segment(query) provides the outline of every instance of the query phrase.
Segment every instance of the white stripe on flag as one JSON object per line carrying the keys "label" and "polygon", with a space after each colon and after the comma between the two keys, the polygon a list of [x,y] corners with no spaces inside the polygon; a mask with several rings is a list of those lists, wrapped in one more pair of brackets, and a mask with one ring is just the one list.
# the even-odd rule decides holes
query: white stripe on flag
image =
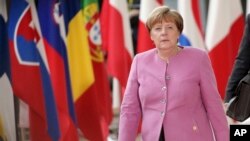
{"label": "white stripe on flag", "polygon": [[157,0],[141,0],[141,4],[140,5],[141,9],[140,10],[139,16],[140,22],[141,20],[144,24],[145,23],[149,14],[153,9],[161,5],[161,4],[158,3]]}
{"label": "white stripe on flag", "polygon": [[180,13],[183,17],[184,22],[184,26],[183,33],[188,39],[191,43],[191,45],[192,47],[205,48],[205,42],[203,37],[202,36],[202,31],[200,31],[198,24],[199,21],[196,21],[195,16],[192,9],[192,0],[188,0],[182,1],[184,0],[178,0],[178,9]]}
{"label": "white stripe on flag", "polygon": [[[239,0],[210,0],[208,17],[206,35],[206,44],[208,48],[208,50],[212,50],[229,32],[233,23],[237,20],[237,18],[241,16],[242,13],[242,9],[241,4]],[[216,32],[216,36],[215,34]]]}
{"label": "white stripe on flag", "polygon": [[12,141],[16,141],[16,136],[15,119],[14,104],[14,100],[13,93],[10,82],[6,74],[4,74],[0,79],[0,91],[1,89],[0,98],[0,114],[3,121],[4,131],[7,138],[7,140]]}
{"label": "white stripe on flag", "polygon": [[250,0],[247,0],[246,5],[246,15],[250,13]]}
{"label": "white stripe on flag", "polygon": [[7,19],[7,11],[6,4],[6,0],[0,0],[0,15],[2,15],[6,23]]}
{"label": "white stripe on flag", "polygon": [[130,24],[129,19],[129,14],[128,10],[127,1],[125,0],[110,0],[110,5],[114,7],[114,8],[118,10],[122,17],[123,29],[124,33],[125,31],[124,36],[125,46],[131,57],[132,59],[134,55],[133,51],[132,36]]}

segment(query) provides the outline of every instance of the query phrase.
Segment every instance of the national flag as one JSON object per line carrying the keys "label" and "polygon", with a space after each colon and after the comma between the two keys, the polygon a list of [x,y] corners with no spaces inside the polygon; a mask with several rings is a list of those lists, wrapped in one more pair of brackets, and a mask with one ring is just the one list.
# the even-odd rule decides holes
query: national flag
{"label": "national flag", "polygon": [[34,22],[32,18],[31,5],[27,1],[21,0],[13,0],[11,4],[10,13],[9,25],[8,30],[10,59],[11,65],[11,80],[14,94],[28,104],[31,110],[30,115],[31,120],[30,121],[31,126],[30,131],[31,140],[42,141],[51,140],[56,140],[59,136],[59,132],[56,112],[54,102],[54,98],[51,92],[51,88],[50,81],[48,73],[48,69],[46,67],[46,60],[44,60],[42,51],[42,47],[40,38],[39,33],[35,26]]}
{"label": "national flag", "polygon": [[[59,136],[60,132],[58,128],[57,115],[55,108],[54,101],[54,97],[52,93],[51,84],[46,66],[46,58],[44,58],[44,54],[38,30],[35,27],[34,22],[31,15],[31,8],[30,4],[25,1],[17,1],[13,0],[11,6],[9,26],[9,40],[11,62],[12,82],[14,92],[16,96],[17,96],[25,102],[30,106],[30,124],[31,140],[44,140],[42,141],[51,140],[56,140]],[[19,4],[18,8],[14,7]]]}
{"label": "national flag", "polygon": [[65,44],[62,32],[64,25],[63,17],[61,8],[63,8],[60,2],[56,0],[45,0],[43,1],[38,1],[37,9],[38,13],[39,22],[40,24],[42,37],[43,41],[48,62],[48,66],[50,71],[49,75],[52,83],[53,93],[55,97],[56,108],[58,115],[60,131],[61,135],[58,139],[64,141],[71,140],[78,141],[78,136],[75,119],[74,110],[73,100],[71,90],[71,88],[70,77],[68,66],[68,60],[66,44]]}
{"label": "national flag", "polygon": [[241,1],[239,0],[211,0],[209,5],[208,18],[206,33],[206,45],[209,51],[209,54],[215,74],[217,81],[218,88],[221,95],[222,99],[224,98],[225,90],[226,85],[230,74],[232,69],[233,64],[238,51],[243,32],[244,24],[244,17],[242,12]]}
{"label": "national flag", "polygon": [[143,52],[147,50],[151,49],[155,47],[150,37],[150,35],[147,29],[145,24],[148,16],[154,8],[155,8],[163,4],[163,0],[141,0],[140,5],[139,21],[138,30],[137,48],[137,53]]}
{"label": "national flag", "polygon": [[179,44],[182,46],[190,46],[194,47],[201,48],[205,49],[205,42],[203,34],[201,18],[200,19],[200,14],[201,12],[199,8],[200,7],[199,0],[178,0],[178,10],[181,15],[182,15],[184,24],[184,28],[182,33],[179,39]]}
{"label": "national flag", "polygon": [[[106,95],[109,91],[105,85],[109,85],[102,74],[105,73],[103,61],[103,55],[100,46],[100,37],[98,37],[99,32],[98,21],[98,6],[96,1],[86,1],[79,3],[78,1],[72,2],[66,0],[62,3],[64,8],[63,12],[64,14],[66,30],[67,52],[69,59],[70,73],[72,77],[71,80],[71,84],[78,87],[72,87],[76,110],[77,120],[79,127],[83,133],[84,137],[90,140],[97,141],[106,140],[108,132],[108,123],[110,119],[105,119],[104,112],[110,116],[107,112],[106,102],[108,102]],[[95,68],[95,75],[93,69],[93,64]],[[87,28],[91,32],[88,34]],[[94,33],[93,38],[91,35]],[[90,56],[90,52],[92,53]]]}
{"label": "national flag", "polygon": [[104,115],[106,119],[108,124],[110,124],[113,115],[112,113],[111,96],[109,83],[108,78],[108,76],[104,62],[104,53],[102,47],[101,33],[100,28],[99,9],[98,4],[98,0],[82,0],[83,6],[83,8],[82,6],[84,18],[85,26],[89,34],[88,35],[88,42],[89,44],[92,61],[94,71],[95,79],[95,83],[91,86],[95,89],[98,99],[98,103],[100,103],[99,108],[101,108],[102,115]]}
{"label": "national flag", "polygon": [[101,22],[102,38],[104,49],[108,50],[107,51],[107,66],[109,74],[114,77],[117,78],[123,90],[125,89],[129,72],[132,60],[134,54],[133,51],[132,38],[131,29],[129,21],[129,16],[127,2],[126,0],[105,0],[103,3],[101,17]]}
{"label": "national flag", "polygon": [[[100,30],[99,12],[98,1],[96,0],[82,0],[81,2],[83,15],[84,19],[84,26],[88,33],[88,37],[87,38],[91,56],[94,74],[95,79],[94,84],[90,86],[88,90],[83,92],[82,99],[76,103],[76,110],[78,115],[79,123],[82,128],[84,134],[88,139],[93,140],[106,140],[109,133],[109,126],[111,122],[113,114],[112,113],[112,108],[111,95],[109,85],[108,77],[105,66],[104,61],[104,56],[102,48],[102,44]],[[98,117],[100,119],[96,118],[97,121],[93,121],[92,123],[88,122],[90,120],[96,119],[86,113],[92,113],[95,112],[99,114]],[[93,126],[93,122],[99,123],[99,125]],[[101,136],[96,137],[97,133]],[[88,107],[93,104],[92,108]]]}

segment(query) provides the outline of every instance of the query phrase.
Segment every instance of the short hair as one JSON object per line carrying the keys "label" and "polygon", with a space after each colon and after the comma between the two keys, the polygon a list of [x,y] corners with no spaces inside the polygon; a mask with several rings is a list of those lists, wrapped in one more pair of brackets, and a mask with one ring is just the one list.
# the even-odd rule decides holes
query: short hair
{"label": "short hair", "polygon": [[183,30],[183,19],[181,15],[175,10],[170,9],[168,6],[160,6],[158,7],[157,7],[151,12],[146,21],[146,27],[149,32],[150,32],[152,28],[156,23],[160,23],[164,21],[169,22],[173,22],[177,26],[178,30],[180,33],[181,34]]}

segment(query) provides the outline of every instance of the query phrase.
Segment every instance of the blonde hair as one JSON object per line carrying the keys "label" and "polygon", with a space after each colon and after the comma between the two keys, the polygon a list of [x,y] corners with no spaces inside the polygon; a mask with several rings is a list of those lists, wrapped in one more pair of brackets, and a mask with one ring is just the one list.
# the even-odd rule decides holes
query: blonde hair
{"label": "blonde hair", "polygon": [[167,22],[172,22],[176,25],[178,30],[180,33],[181,34],[183,30],[183,19],[181,15],[176,11],[171,9],[167,6],[160,6],[156,8],[151,12],[146,21],[146,27],[149,32],[150,32],[152,28],[156,23],[160,23],[164,21]]}

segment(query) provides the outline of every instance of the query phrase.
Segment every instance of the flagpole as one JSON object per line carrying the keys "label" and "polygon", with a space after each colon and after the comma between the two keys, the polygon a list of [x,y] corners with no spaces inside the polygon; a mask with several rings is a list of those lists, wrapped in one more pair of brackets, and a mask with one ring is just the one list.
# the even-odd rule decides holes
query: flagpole
{"label": "flagpole", "polygon": [[113,82],[113,86],[112,97],[113,97],[112,106],[115,114],[117,114],[119,112],[121,101],[120,102],[121,97],[120,99],[120,94],[121,90],[120,89],[120,85],[118,79],[114,77],[113,80],[112,84]]}

